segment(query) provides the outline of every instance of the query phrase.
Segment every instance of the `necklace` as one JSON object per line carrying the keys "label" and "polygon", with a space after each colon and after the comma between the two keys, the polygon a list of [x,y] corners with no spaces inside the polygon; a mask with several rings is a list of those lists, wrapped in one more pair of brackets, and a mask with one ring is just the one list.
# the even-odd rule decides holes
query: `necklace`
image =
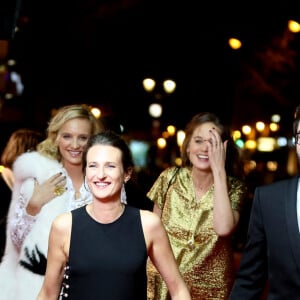
{"label": "necklace", "polygon": [[118,219],[123,213],[125,209],[125,206],[122,202],[119,207],[120,208],[116,214],[114,209],[114,211],[104,212],[106,213],[101,216],[99,214],[97,217],[97,213],[94,209],[94,205],[91,205],[91,214],[94,220],[95,220],[100,223],[106,224],[111,223]]}

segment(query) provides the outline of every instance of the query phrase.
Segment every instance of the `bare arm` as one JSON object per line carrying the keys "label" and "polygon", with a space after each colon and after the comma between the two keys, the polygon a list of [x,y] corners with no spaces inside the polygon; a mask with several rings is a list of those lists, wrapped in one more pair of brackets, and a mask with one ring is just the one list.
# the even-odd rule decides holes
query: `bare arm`
{"label": "bare arm", "polygon": [[150,212],[142,211],[142,220],[148,251],[149,256],[154,265],[157,269],[161,275],[166,284],[170,294],[172,300],[191,300],[190,294],[177,265],[168,237],[167,233],[160,219],[157,215]]}
{"label": "bare arm", "polygon": [[40,211],[43,205],[50,201],[55,197],[54,193],[55,185],[65,185],[65,176],[59,173],[57,173],[40,185],[33,178],[29,178],[24,181],[21,186],[19,190],[14,190],[12,203],[10,207],[9,214],[10,215],[9,222],[9,233],[12,241],[17,250],[18,250],[19,252],[24,240],[30,231],[36,220],[36,216]]}
{"label": "bare arm", "polygon": [[213,174],[214,180],[214,203],[213,218],[214,228],[216,232],[220,236],[227,236],[231,234],[237,226],[239,219],[239,215],[238,211],[234,211],[231,206],[231,204],[227,184],[227,176],[225,168],[226,153],[227,143],[229,141],[222,142],[220,134],[216,130],[212,129],[210,133],[212,138],[212,143],[208,143],[208,150],[209,158]]}
{"label": "bare arm", "polygon": [[54,221],[50,232],[49,241],[48,255],[47,260],[47,267],[45,276],[42,287],[38,295],[37,300],[57,300],[59,297],[61,286],[63,280],[64,268],[68,260],[69,247],[71,227],[71,213],[66,213],[57,217]]}
{"label": "bare arm", "polygon": [[154,203],[153,210],[153,212],[159,216],[161,219],[162,213],[162,211],[161,210],[156,203]]}

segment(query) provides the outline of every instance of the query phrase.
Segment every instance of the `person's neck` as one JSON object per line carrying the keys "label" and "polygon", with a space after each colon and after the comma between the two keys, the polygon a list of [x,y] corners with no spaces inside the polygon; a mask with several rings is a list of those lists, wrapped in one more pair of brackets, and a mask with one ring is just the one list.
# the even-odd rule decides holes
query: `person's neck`
{"label": "person's neck", "polygon": [[100,223],[106,224],[111,223],[118,219],[123,213],[125,208],[125,205],[119,201],[116,203],[95,203],[95,199],[89,206],[89,210],[88,210],[93,219]]}
{"label": "person's neck", "polygon": [[195,169],[196,168],[192,168],[191,173],[192,178],[193,180],[194,186],[198,188],[209,187],[213,184],[214,180],[213,181],[213,176],[212,172],[207,172]]}

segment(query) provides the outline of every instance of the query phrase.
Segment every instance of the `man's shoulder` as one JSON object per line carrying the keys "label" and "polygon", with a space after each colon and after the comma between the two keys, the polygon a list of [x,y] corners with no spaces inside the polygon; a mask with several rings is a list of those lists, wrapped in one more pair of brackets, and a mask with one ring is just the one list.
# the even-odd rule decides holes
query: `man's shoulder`
{"label": "man's shoulder", "polygon": [[281,189],[286,186],[298,186],[299,176],[293,176],[295,177],[287,178],[283,179],[269,183],[269,184],[258,186],[257,189],[263,189],[261,190],[268,189]]}

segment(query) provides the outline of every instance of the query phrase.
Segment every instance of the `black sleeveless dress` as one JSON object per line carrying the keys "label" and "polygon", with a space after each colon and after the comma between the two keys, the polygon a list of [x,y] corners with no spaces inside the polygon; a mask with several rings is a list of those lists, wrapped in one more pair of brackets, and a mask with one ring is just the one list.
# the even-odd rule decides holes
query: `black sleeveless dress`
{"label": "black sleeveless dress", "polygon": [[85,206],[72,211],[72,227],[69,260],[68,299],[77,300],[147,300],[147,287],[146,264],[148,256],[141,221],[140,210],[130,206],[126,206],[124,211],[120,218],[109,224],[103,224],[99,223],[90,217]]}

